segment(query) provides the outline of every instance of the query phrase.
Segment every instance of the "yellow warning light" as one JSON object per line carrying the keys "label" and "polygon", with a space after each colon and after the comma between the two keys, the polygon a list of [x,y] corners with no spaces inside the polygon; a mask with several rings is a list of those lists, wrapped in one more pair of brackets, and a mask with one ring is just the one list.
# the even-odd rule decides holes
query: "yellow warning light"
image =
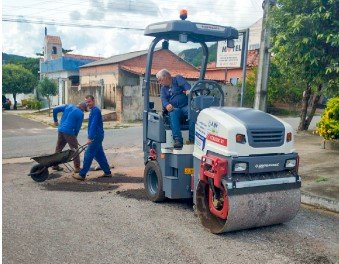
{"label": "yellow warning light", "polygon": [[180,9],[180,19],[185,20],[187,17],[187,10],[186,9],[182,9],[181,11]]}

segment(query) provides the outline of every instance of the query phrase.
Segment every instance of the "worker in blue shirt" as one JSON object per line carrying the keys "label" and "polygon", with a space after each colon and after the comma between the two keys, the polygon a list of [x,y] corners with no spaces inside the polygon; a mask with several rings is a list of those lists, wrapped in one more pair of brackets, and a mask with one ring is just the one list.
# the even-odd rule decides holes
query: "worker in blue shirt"
{"label": "worker in blue shirt", "polygon": [[[82,123],[84,118],[84,111],[87,111],[87,106],[84,101],[77,106],[70,104],[61,105],[53,109],[53,117],[54,125],[58,127],[58,138],[55,152],[61,152],[67,143],[71,149],[77,149],[78,145],[77,136],[81,128]],[[74,171],[79,173],[80,169],[80,157],[78,156],[74,158]],[[57,114],[61,112],[63,113],[61,119],[60,123],[59,125],[58,118]],[[62,170],[61,166],[53,166],[52,168],[55,170]]]}
{"label": "worker in blue shirt", "polygon": [[[188,118],[188,113],[189,109],[188,104],[188,100],[187,96],[191,87],[191,86],[183,77],[179,75],[172,77],[169,71],[165,69],[161,69],[156,75],[157,80],[161,86],[161,96],[162,104],[163,108],[167,110],[170,118],[170,126],[171,126],[175,149],[182,149],[183,145],[183,141],[182,134],[180,128],[180,121]],[[189,120],[189,141],[194,143],[194,123]]]}
{"label": "worker in blue shirt", "polygon": [[86,103],[90,111],[89,119],[88,124],[88,138],[87,142],[88,146],[86,150],[83,163],[83,167],[79,173],[73,173],[72,177],[79,180],[84,180],[89,170],[94,158],[98,162],[100,167],[104,172],[103,177],[110,177],[112,176],[108,162],[103,149],[102,143],[104,138],[104,134],[103,123],[101,112],[99,108],[95,106],[95,101],[93,95],[86,95]]}

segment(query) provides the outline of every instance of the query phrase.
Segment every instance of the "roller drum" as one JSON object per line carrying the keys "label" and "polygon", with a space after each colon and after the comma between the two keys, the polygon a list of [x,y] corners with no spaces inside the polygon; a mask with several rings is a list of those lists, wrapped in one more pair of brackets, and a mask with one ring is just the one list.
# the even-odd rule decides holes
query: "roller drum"
{"label": "roller drum", "polygon": [[301,198],[300,193],[300,188],[281,190],[276,190],[261,192],[242,194],[228,195],[228,199],[229,205],[227,219],[223,220],[210,213],[208,198],[208,190],[209,186],[203,182],[199,182],[197,189],[196,204],[197,212],[203,226],[207,228],[213,233],[219,233],[265,226],[286,222],[294,218],[300,207]]}

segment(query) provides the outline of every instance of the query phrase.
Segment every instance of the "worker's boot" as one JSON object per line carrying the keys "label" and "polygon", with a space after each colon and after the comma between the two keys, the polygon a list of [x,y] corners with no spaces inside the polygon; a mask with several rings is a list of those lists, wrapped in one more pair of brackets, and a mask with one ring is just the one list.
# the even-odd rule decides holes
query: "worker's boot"
{"label": "worker's boot", "polygon": [[183,146],[183,144],[180,140],[174,139],[174,149],[181,150]]}
{"label": "worker's boot", "polygon": [[75,173],[79,173],[81,169],[80,167],[75,167],[74,172]]}
{"label": "worker's boot", "polygon": [[85,177],[80,176],[79,173],[72,173],[72,175],[71,176],[75,179],[83,181],[85,180]]}
{"label": "worker's boot", "polygon": [[99,177],[111,177],[114,176],[110,173],[104,173]]}

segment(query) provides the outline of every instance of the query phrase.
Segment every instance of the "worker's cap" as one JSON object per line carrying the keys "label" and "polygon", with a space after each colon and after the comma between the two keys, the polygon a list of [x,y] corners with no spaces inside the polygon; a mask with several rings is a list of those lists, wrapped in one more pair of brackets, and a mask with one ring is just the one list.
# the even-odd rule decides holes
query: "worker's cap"
{"label": "worker's cap", "polygon": [[80,108],[87,112],[88,110],[87,106],[88,106],[86,102],[81,102],[80,104],[79,102],[79,106],[78,104],[79,108]]}

